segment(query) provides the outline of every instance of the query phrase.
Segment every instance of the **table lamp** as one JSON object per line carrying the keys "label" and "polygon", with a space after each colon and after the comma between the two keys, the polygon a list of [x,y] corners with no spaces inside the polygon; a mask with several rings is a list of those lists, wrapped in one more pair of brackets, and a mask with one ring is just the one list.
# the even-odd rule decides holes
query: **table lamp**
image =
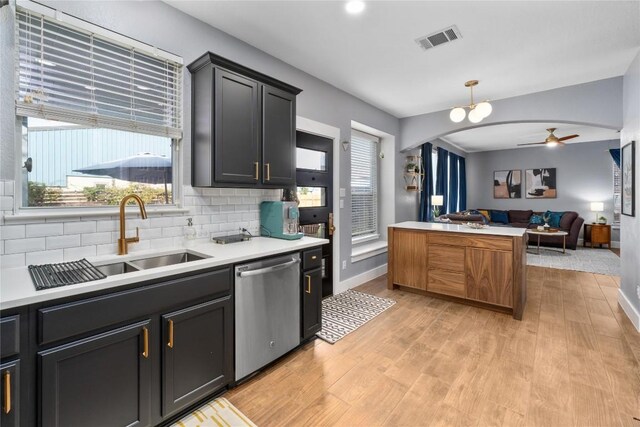
{"label": "table lamp", "polygon": [[596,213],[596,219],[594,223],[597,223],[598,221],[598,213],[604,211],[604,203],[602,202],[591,202],[590,207],[591,207],[591,211]]}
{"label": "table lamp", "polygon": [[440,208],[443,204],[443,195],[432,195],[431,198],[431,203],[433,207],[433,211],[434,219],[438,217],[440,213]]}

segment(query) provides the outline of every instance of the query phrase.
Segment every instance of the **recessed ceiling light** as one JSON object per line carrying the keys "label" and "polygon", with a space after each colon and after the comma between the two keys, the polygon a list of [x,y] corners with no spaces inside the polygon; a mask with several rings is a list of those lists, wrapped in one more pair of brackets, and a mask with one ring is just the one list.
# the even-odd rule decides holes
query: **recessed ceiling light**
{"label": "recessed ceiling light", "polygon": [[348,1],[345,6],[346,11],[351,14],[358,14],[362,12],[365,8],[365,4],[364,1],[356,0],[351,0],[353,1]]}

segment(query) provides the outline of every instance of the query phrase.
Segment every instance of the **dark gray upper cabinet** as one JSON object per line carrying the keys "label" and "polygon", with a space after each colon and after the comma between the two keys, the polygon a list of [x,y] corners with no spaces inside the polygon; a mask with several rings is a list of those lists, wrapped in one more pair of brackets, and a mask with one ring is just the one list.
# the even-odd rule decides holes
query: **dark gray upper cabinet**
{"label": "dark gray upper cabinet", "polygon": [[151,425],[151,370],[152,366],[150,353],[153,349],[148,340],[151,333],[151,321],[143,321],[131,325],[57,347],[50,350],[40,352],[38,357],[40,374],[39,397],[41,416],[40,425],[44,427],[53,426],[59,427],[78,426],[144,426]]}
{"label": "dark gray upper cabinet", "polygon": [[296,179],[296,141],[295,137],[296,109],[296,96],[290,93],[267,85],[262,85],[262,161],[264,169],[262,176],[262,183],[269,185],[275,185],[285,187],[291,187],[295,185]]}
{"label": "dark gray upper cabinet", "polygon": [[212,187],[275,188],[291,187],[295,185],[295,138],[296,96],[302,90],[209,52],[190,64],[188,68],[192,75],[192,185],[198,187]]}
{"label": "dark gray upper cabinet", "polygon": [[171,415],[231,382],[233,377],[233,318],[231,296],[194,306],[162,316],[163,330],[163,356],[162,361],[163,377],[163,418]]}

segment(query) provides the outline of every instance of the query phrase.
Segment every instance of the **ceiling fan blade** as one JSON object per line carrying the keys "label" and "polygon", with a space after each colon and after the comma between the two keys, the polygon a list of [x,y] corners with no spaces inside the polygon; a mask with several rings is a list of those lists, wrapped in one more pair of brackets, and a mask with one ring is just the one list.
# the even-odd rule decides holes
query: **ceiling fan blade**
{"label": "ceiling fan blade", "polygon": [[540,145],[548,143],[546,141],[544,142],[529,143],[521,144],[517,144],[517,146],[523,146],[536,145]]}
{"label": "ceiling fan blade", "polygon": [[558,141],[564,141],[578,137],[580,136],[576,134],[574,134],[572,135],[567,136],[560,138],[558,138]]}

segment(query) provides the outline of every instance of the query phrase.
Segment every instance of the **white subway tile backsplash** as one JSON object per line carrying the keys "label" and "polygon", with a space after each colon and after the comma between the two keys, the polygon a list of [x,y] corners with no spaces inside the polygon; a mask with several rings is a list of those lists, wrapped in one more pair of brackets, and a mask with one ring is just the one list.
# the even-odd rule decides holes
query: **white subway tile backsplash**
{"label": "white subway tile backsplash", "polygon": [[63,262],[63,250],[48,250],[46,251],[30,252],[26,253],[26,259],[25,261],[26,265],[36,265],[52,263],[58,263]]}
{"label": "white subway tile backsplash", "polygon": [[144,239],[145,240],[150,239],[154,239],[162,237],[163,233],[161,228],[152,228],[148,229],[140,230],[140,239]]}
{"label": "white subway tile backsplash", "polygon": [[90,233],[81,235],[81,245],[84,246],[96,245],[101,244],[110,243],[112,240],[111,232],[104,232],[100,233]]}
{"label": "white subway tile backsplash", "polygon": [[223,196],[232,196],[236,194],[236,189],[232,188],[221,188],[220,190],[220,194]]}
{"label": "white subway tile backsplash", "polygon": [[166,227],[162,229],[162,236],[165,237],[174,237],[184,235],[184,232],[183,227],[179,226],[174,226],[176,227]]}
{"label": "white subway tile backsplash", "polygon": [[0,210],[5,211],[12,211],[14,206],[13,205],[13,197],[11,196],[0,196]]}
{"label": "white subway tile backsplash", "polygon": [[64,254],[63,255],[64,261],[70,261],[77,260],[88,257],[95,256],[97,255],[96,246],[95,245],[91,246],[86,246],[71,248],[67,248],[63,249]]}
{"label": "white subway tile backsplash", "polygon": [[45,223],[43,224],[32,224],[26,225],[26,238],[35,237],[41,237],[63,235],[63,223]]}
{"label": "white subway tile backsplash", "polygon": [[4,240],[15,239],[21,239],[25,238],[26,234],[26,225],[3,225],[0,230],[0,238]]}
{"label": "white subway tile backsplash", "polygon": [[0,256],[0,268],[9,268],[25,266],[25,253],[20,253],[18,254],[7,254]]}
{"label": "white subway tile backsplash", "polygon": [[14,181],[6,181],[3,186],[4,190],[4,196],[14,196]]}
{"label": "white subway tile backsplash", "polygon": [[78,234],[74,235],[68,235],[48,237],[46,239],[46,250],[55,249],[61,249],[71,247],[81,246],[81,236]]}
{"label": "white subway tile backsplash", "polygon": [[157,218],[150,218],[148,221],[151,228],[170,227],[174,225],[174,219],[170,217],[161,217]]}
{"label": "white subway tile backsplash", "polygon": [[97,232],[97,221],[85,220],[84,221],[68,222],[64,223],[64,234],[76,234],[93,233]]}
{"label": "white subway tile backsplash", "polygon": [[101,255],[110,255],[117,254],[117,244],[115,243],[110,243],[112,244],[96,245],[96,255],[100,256]]}
{"label": "white subway tile backsplash", "polygon": [[119,226],[119,222],[115,220],[102,220],[97,222],[96,232],[111,231],[117,231]]}
{"label": "white subway tile backsplash", "polygon": [[39,237],[41,238],[29,238],[13,240],[5,240],[5,254],[12,254],[29,252],[45,250],[45,238]]}

